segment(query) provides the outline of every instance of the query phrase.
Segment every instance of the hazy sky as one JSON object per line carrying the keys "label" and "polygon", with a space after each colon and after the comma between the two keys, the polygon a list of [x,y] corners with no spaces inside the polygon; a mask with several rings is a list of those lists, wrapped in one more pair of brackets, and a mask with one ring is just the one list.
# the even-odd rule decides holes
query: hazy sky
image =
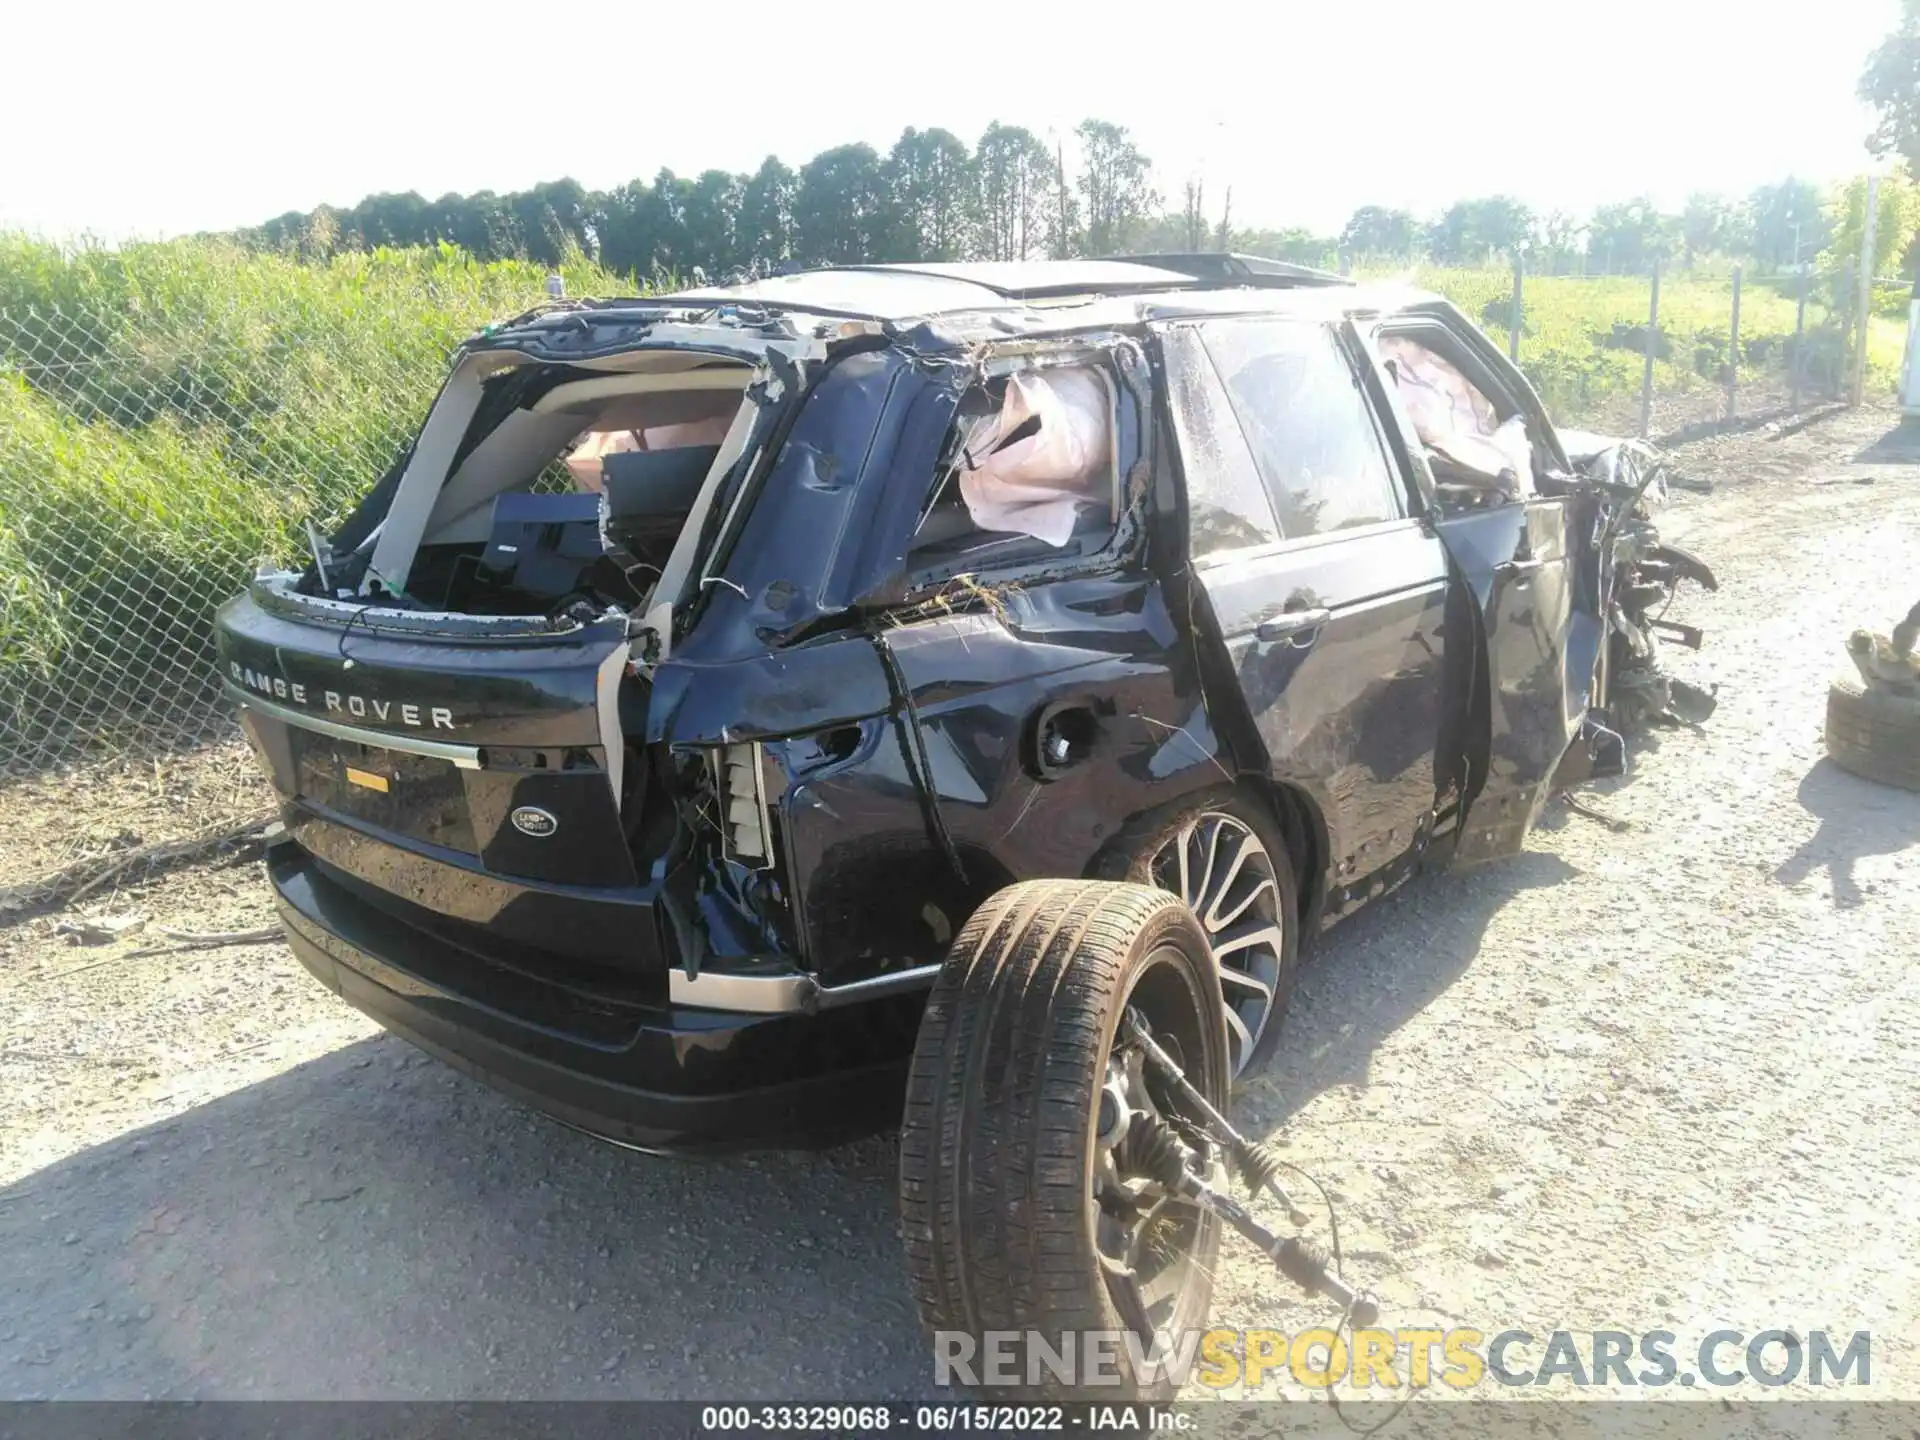
{"label": "hazy sky", "polygon": [[749,169],[771,150],[795,165],[831,144],[864,139],[883,151],[905,125],[946,126],[971,142],[990,119],[1062,131],[1090,113],[1130,126],[1153,159],[1165,195],[1200,173],[1213,214],[1230,182],[1236,224],[1338,228],[1355,205],[1374,202],[1431,213],[1457,197],[1507,191],[1539,208],[1579,210],[1646,192],[1670,207],[1695,188],[1740,193],[1790,172],[1824,180],[1864,169],[1868,118],[1852,93],[1867,50],[1895,23],[1898,0],[1833,0],[1768,8],[1691,0],[1619,0],[1575,7],[1562,0],[1353,0],[1295,17],[1286,3],[1223,0],[1132,11],[1118,4],[677,4],[312,3],[90,5],[20,0],[6,21],[8,138],[0,148],[0,228],[119,237],[223,228],[382,190],[508,190],[568,174],[594,188],[671,169]]}

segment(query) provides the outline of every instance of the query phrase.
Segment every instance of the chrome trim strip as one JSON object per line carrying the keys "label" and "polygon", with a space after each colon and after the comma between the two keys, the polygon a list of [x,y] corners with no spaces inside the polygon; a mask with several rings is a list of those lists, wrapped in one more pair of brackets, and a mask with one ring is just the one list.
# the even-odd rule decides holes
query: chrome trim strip
{"label": "chrome trim strip", "polygon": [[729,974],[705,970],[691,977],[677,965],[669,971],[669,999],[671,1003],[711,1009],[755,1014],[805,1011],[808,998],[818,988],[811,976],[800,972],[765,974]]}
{"label": "chrome trim strip", "polygon": [[476,770],[481,768],[479,748],[341,724],[269,700],[223,679],[223,688],[230,699],[243,708],[250,708],[288,724],[340,739],[387,749],[448,760],[458,768]]}
{"label": "chrome trim strip", "polygon": [[669,972],[669,1002],[694,1007],[754,1014],[815,1012],[930,987],[942,966],[933,963],[837,986],[822,986],[812,974],[795,971],[766,974],[734,974],[706,971],[690,977],[678,966]]}

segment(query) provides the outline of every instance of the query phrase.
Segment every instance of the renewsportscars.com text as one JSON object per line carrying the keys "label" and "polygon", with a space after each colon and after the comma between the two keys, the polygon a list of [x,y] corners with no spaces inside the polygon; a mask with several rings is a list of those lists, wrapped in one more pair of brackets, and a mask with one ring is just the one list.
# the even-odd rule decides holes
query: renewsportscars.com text
{"label": "renewsportscars.com text", "polygon": [[1462,1391],[1479,1387],[1605,1387],[1866,1386],[1872,1382],[1870,1333],[1711,1330],[1687,1342],[1668,1330],[1534,1333],[1517,1329],[1359,1329],[1344,1333],[1318,1327],[1291,1333],[1262,1329],[1189,1331],[1147,1346],[1131,1331],[1083,1331],[1046,1336],[1037,1332],[989,1331],[979,1338],[953,1331],[936,1331],[934,1379],[940,1385],[1005,1387],[1053,1382],[1076,1386],[1119,1385],[1127,1372],[1151,1383],[1163,1378],[1216,1390],[1292,1383],[1315,1389],[1345,1383],[1360,1391],[1438,1384]]}

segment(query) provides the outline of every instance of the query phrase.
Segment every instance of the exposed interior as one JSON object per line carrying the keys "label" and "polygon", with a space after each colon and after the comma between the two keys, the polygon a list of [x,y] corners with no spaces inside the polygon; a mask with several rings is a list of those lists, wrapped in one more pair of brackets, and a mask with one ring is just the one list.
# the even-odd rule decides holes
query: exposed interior
{"label": "exposed interior", "polygon": [[1538,457],[1522,411],[1511,399],[1480,380],[1480,367],[1455,347],[1440,327],[1425,326],[1381,333],[1377,346],[1445,501],[1483,505],[1524,498],[1535,492]]}
{"label": "exposed interior", "polygon": [[[373,594],[409,608],[479,615],[554,615],[583,602],[595,610],[645,608],[742,408],[753,367],[731,358],[664,350],[624,356],[631,368],[604,374],[569,366],[520,364],[502,367],[469,387],[457,375],[431,414],[366,566]],[[403,567],[392,558],[403,551],[389,531],[405,522],[409,500],[419,535]],[[464,417],[461,433],[439,474],[432,441]],[[360,579],[343,565],[327,581],[334,593]]]}
{"label": "exposed interior", "polygon": [[[405,609],[479,616],[559,616],[585,603],[596,615],[612,607],[654,620],[687,578],[689,520],[745,445],[757,408],[744,392],[758,370],[741,357],[676,350],[632,351],[588,367],[472,357],[453,378],[429,416],[378,530],[351,556],[335,555],[305,582],[311,593]],[[999,565],[1093,554],[1108,544],[1120,511],[1119,385],[1100,363],[1049,364],[1011,357],[994,366],[964,395],[912,543],[909,568],[930,579]]]}

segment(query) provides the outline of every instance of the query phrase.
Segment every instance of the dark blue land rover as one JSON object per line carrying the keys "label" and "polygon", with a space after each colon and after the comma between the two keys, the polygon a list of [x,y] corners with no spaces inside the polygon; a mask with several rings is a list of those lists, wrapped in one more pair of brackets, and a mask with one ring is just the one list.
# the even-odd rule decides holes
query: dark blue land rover
{"label": "dark blue land rover", "polygon": [[1222,1115],[1232,1079],[1271,1049],[1303,941],[1424,867],[1516,852],[1554,790],[1619,769],[1628,721],[1707,708],[1657,666],[1655,632],[1697,646],[1698,631],[1657,619],[1680,580],[1714,583],[1697,559],[1658,542],[1646,515],[1660,465],[1645,447],[1558,435],[1520,372],[1446,301],[1240,256],[1194,255],[1120,261],[848,267],[661,297],[548,305],[466,341],[413,444],[299,572],[263,573],[219,615],[223,674],[284,806],[269,870],[292,946],[315,976],[399,1035],[571,1125],[640,1149],[817,1144],[902,1123],[902,1209],[922,1310],[935,1328],[1180,1327],[1207,1307],[1220,1163],[1260,1182]]}

